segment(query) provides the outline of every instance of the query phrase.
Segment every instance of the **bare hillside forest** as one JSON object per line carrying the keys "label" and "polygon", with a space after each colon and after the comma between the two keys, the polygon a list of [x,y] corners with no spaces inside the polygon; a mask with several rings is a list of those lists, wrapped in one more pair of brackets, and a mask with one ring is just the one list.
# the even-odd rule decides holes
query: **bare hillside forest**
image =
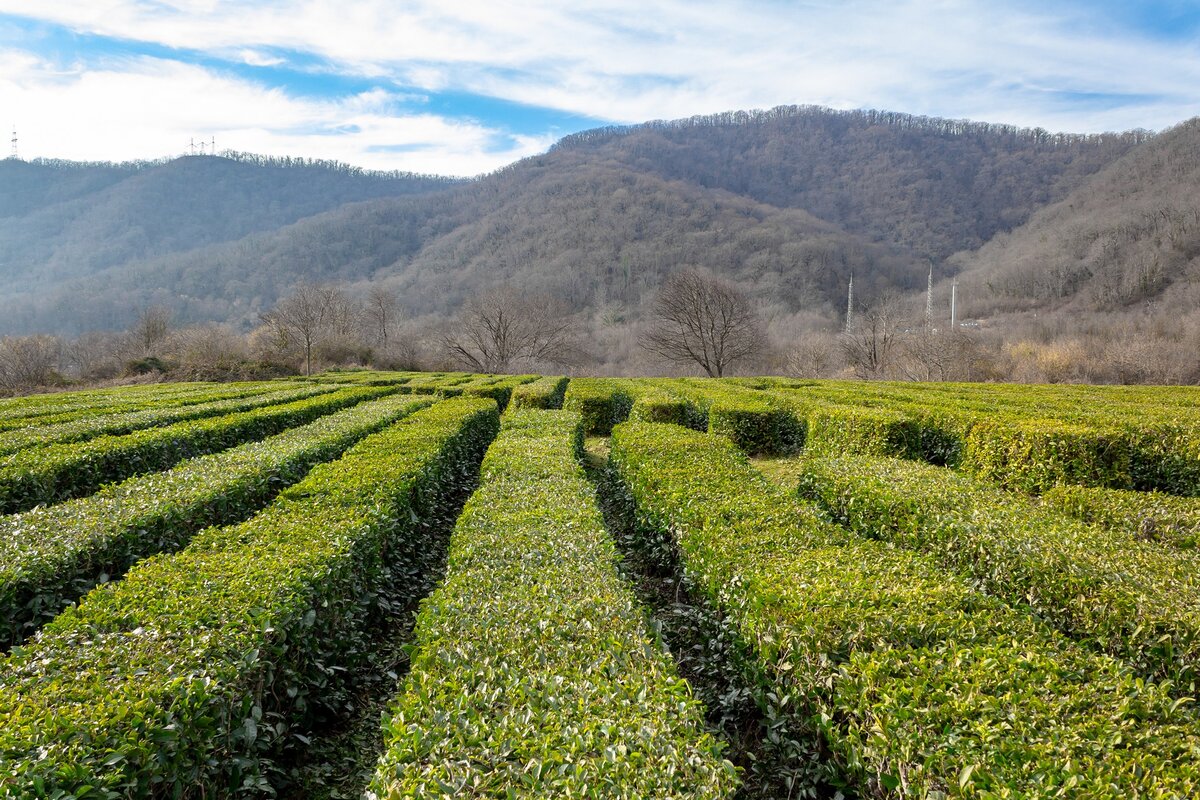
{"label": "bare hillside forest", "polygon": [[1197,383],[1200,374],[1200,119],[1164,131],[1077,135],[884,112],[782,107],[588,131],[564,138],[548,152],[474,179],[369,172],[337,163],[231,154],[125,164],[0,161],[0,392],[81,381],[265,376],[341,366],[614,375],[775,373],[803,377],[1125,383]]}

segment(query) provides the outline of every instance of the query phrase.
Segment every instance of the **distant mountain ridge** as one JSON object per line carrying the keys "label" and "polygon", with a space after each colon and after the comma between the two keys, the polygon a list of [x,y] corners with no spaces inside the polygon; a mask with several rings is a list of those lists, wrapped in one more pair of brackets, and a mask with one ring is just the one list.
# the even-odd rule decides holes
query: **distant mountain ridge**
{"label": "distant mountain ridge", "polygon": [[1008,125],[924,117],[885,111],[835,111],[815,106],[781,106],[766,112],[736,112],[588,131],[564,138],[554,149],[592,150],[610,154],[637,168],[715,188],[720,188],[777,206],[799,208],[875,240],[893,242],[925,258],[942,259],[959,250],[974,249],[1000,231],[1016,227],[1027,219],[1031,209],[1064,196],[1094,173],[1152,136],[1144,130],[1117,134],[1059,134]]}
{"label": "distant mountain ridge", "polygon": [[451,179],[403,174],[371,173],[334,163],[236,156],[214,157],[197,156],[161,162],[137,162],[126,164],[74,164],[70,162],[0,161],[0,275],[12,289],[50,285],[148,257],[186,251],[272,229],[351,202],[423,192],[452,185]]}
{"label": "distant mountain ridge", "polygon": [[[139,307],[155,303],[171,307],[180,322],[220,320],[247,327],[299,280],[334,281],[353,286],[380,280],[398,291],[409,314],[448,315],[473,293],[499,283],[557,294],[577,310],[620,320],[638,320],[662,280],[679,267],[701,266],[740,282],[773,315],[798,315],[812,325],[837,323],[850,273],[861,298],[922,290],[930,266],[938,278],[1004,272],[989,254],[1053,206],[1096,191],[1094,181],[1154,148],[1161,138],[1145,133],[1074,135],[892,113],[794,106],[584,132],[564,138],[548,152],[467,182],[416,175],[380,175],[315,162],[191,157],[147,165],[42,165],[0,161],[0,333],[81,331],[126,326]],[[1037,297],[1007,307],[1063,300]],[[1191,128],[1170,135],[1196,137]]]}

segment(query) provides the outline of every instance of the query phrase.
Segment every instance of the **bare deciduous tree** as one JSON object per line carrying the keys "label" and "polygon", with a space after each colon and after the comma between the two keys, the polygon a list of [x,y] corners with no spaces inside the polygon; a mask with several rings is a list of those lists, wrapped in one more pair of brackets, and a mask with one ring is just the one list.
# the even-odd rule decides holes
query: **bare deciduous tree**
{"label": "bare deciduous tree", "polygon": [[906,380],[919,381],[943,381],[950,380],[955,366],[956,344],[954,332],[926,328],[905,338],[901,348],[904,357],[900,363],[900,370]]}
{"label": "bare deciduous tree", "polygon": [[836,335],[828,333],[811,332],[797,337],[786,356],[785,372],[789,377],[814,379],[831,377],[842,364],[837,354],[838,350]]}
{"label": "bare deciduous tree", "polygon": [[214,322],[182,329],[176,333],[173,351],[178,358],[179,366],[175,372],[192,379],[210,380],[233,374],[239,366],[248,360],[249,352],[245,339],[226,326]]}
{"label": "bare deciduous tree", "polygon": [[159,346],[167,339],[171,329],[171,312],[163,306],[150,306],[141,311],[130,332],[143,356],[149,356],[154,355]]}
{"label": "bare deciduous tree", "polygon": [[899,334],[898,322],[899,316],[898,302],[889,295],[885,295],[856,316],[853,325],[842,337],[842,348],[847,360],[860,379],[882,379],[893,362]]}
{"label": "bare deciduous tree", "polygon": [[121,334],[93,332],[83,334],[74,340],[65,343],[63,357],[63,364],[78,377],[85,380],[96,380],[114,377],[121,372],[124,352],[130,346],[129,337]]}
{"label": "bare deciduous tree", "polygon": [[7,337],[0,339],[0,388],[13,392],[49,384],[54,376],[63,345],[57,337],[46,335],[37,336]]}
{"label": "bare deciduous tree", "polygon": [[765,342],[763,328],[748,297],[731,283],[690,270],[673,274],[661,287],[654,306],[654,321],[651,328],[641,337],[640,343],[643,348],[671,362],[699,365],[709,377],[722,377],[736,364],[759,353]]}
{"label": "bare deciduous tree", "polygon": [[502,287],[473,298],[466,303],[450,329],[442,336],[442,347],[448,357],[466,368],[481,372],[505,372],[519,362],[562,364],[567,363],[574,349],[574,323],[564,303],[547,295],[527,295]]}
{"label": "bare deciduous tree", "polygon": [[904,337],[900,347],[900,356],[897,360],[899,372],[904,379],[916,381],[969,381],[980,380],[989,375],[988,357],[981,343],[973,333],[958,330],[927,330]]}
{"label": "bare deciduous tree", "polygon": [[370,287],[364,309],[365,321],[370,330],[370,334],[381,349],[387,351],[391,334],[399,315],[399,302],[395,293],[383,286],[377,284]]}
{"label": "bare deciduous tree", "polygon": [[313,350],[316,345],[328,337],[347,336],[354,325],[353,306],[339,288],[331,286],[302,283],[292,293],[278,302],[276,307],[262,316],[264,323],[271,327],[280,344],[287,345],[294,340],[302,347],[307,375],[311,375]]}

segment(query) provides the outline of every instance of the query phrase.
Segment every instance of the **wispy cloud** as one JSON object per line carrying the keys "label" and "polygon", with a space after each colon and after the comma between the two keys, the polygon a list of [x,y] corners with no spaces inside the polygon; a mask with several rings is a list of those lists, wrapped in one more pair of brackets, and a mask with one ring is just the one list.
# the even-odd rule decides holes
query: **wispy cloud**
{"label": "wispy cloud", "polygon": [[204,68],[152,58],[129,59],[100,69],[64,71],[21,52],[0,55],[0,108],[12,111],[22,122],[18,130],[23,142],[35,144],[36,153],[26,148],[22,155],[47,155],[87,160],[124,160],[183,153],[191,139],[216,137],[218,147],[273,154],[296,154],[340,160],[370,168],[397,169],[444,174],[476,174],[545,149],[550,142],[516,138],[478,123],[419,113],[395,113],[399,99],[380,89],[330,100],[292,97],[285,91],[222,76]]}
{"label": "wispy cloud", "polygon": [[259,67],[271,67],[280,66],[286,64],[286,59],[278,56],[273,56],[263,51],[252,49],[242,49],[236,52],[235,57],[247,65]]}
{"label": "wispy cloud", "polygon": [[[790,103],[880,108],[1076,131],[1164,127],[1200,111],[1200,12],[1178,3],[988,2],[981,0],[861,0],[849,2],[721,2],[618,0],[463,2],[364,0],[262,0],[111,0],[102,4],[71,0],[0,0],[0,13],[25,32],[38,25],[54,41],[40,48],[35,37],[12,38],[4,59],[15,67],[0,78],[0,109],[16,104],[28,129],[76,115],[57,115],[51,107],[72,101],[93,114],[97,155],[112,118],[145,128],[127,138],[149,148],[153,139],[211,130],[239,149],[302,152],[361,164],[467,174],[496,167],[581,127]],[[84,147],[63,135],[49,139],[62,155],[78,155]],[[139,95],[155,98],[157,108],[139,109]],[[207,93],[196,100],[171,88]]]}

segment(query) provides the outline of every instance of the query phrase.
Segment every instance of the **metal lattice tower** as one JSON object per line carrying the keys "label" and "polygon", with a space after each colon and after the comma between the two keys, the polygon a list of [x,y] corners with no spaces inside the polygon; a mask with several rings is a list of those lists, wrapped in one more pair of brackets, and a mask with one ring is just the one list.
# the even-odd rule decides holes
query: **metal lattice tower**
{"label": "metal lattice tower", "polygon": [[189,140],[188,155],[216,155],[215,142],[215,136],[212,136],[210,141],[207,142],[201,138],[198,143],[194,136]]}
{"label": "metal lattice tower", "polygon": [[12,133],[11,144],[10,159],[19,159],[18,138],[15,124],[14,124]]}
{"label": "metal lattice tower", "polygon": [[925,319],[926,331],[931,332],[933,328],[933,271],[932,262],[930,262],[927,285],[927,289]]}
{"label": "metal lattice tower", "polygon": [[851,274],[848,287],[848,297],[845,327],[845,333],[849,334],[851,330],[853,314],[853,274]]}

